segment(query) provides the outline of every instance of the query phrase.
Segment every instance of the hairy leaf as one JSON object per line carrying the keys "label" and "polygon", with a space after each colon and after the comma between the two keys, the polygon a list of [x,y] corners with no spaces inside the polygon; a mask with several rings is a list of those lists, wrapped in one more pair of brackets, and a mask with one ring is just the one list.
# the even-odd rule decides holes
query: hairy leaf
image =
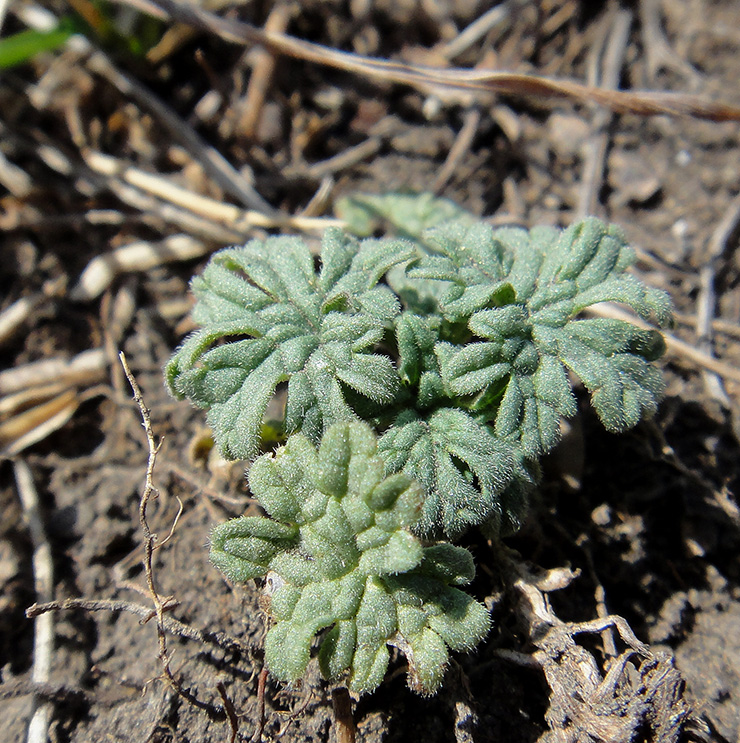
{"label": "hairy leaf", "polygon": [[208,410],[208,419],[225,457],[250,459],[257,451],[259,430],[266,408],[279,383],[288,382],[285,427],[288,432],[300,430],[314,440],[330,422],[356,417],[347,400],[347,389],[380,405],[392,402],[398,390],[399,378],[389,357],[373,352],[399,311],[398,301],[388,288],[377,284],[390,267],[413,256],[412,245],[394,240],[359,242],[335,229],[327,230],[322,243],[320,272],[314,271],[314,259],[305,243],[297,237],[279,237],[252,242],[243,247],[224,250],[214,255],[201,276],[194,279],[191,286],[198,300],[192,316],[203,328],[190,336],[172,358],[165,373],[172,393]]}
{"label": "hairy leaf", "polygon": [[459,537],[467,528],[493,519],[514,524],[519,522],[523,515],[525,504],[520,497],[508,498],[512,481],[516,479],[529,482],[531,478],[523,465],[517,447],[495,435],[490,427],[477,421],[469,412],[451,407],[440,407],[424,417],[417,411],[403,411],[394,424],[380,439],[379,450],[385,459],[387,472],[403,471],[422,485],[425,493],[421,516],[414,529],[426,537],[442,533],[449,538]]}
{"label": "hairy leaf", "polygon": [[579,312],[600,301],[615,301],[631,306],[639,315],[665,324],[670,318],[670,303],[665,293],[646,287],[625,271],[635,258],[619,229],[590,218],[562,232],[547,227],[531,230],[443,227],[433,233],[443,256],[428,256],[409,271],[410,275],[446,282],[447,288],[440,298],[440,309],[449,321],[466,320],[474,338],[464,346],[440,341],[435,348],[444,385],[455,395],[473,400],[477,411],[487,406],[498,436],[521,441],[525,454],[532,459],[551,449],[558,440],[560,417],[575,415],[576,407],[567,372],[572,370],[589,390],[594,407],[608,430],[621,431],[654,412],[663,390],[662,376],[651,363],[663,353],[662,337],[655,331],[642,330],[626,322],[594,318],[576,319]]}
{"label": "hairy leaf", "polygon": [[[413,194],[409,193],[390,193],[381,195],[367,194],[358,194],[338,199],[335,209],[337,215],[347,223],[347,228],[356,235],[368,236],[379,229],[409,239],[417,246],[417,259],[425,255],[433,244],[429,239],[431,229],[445,223],[452,222],[466,228],[477,222],[477,218],[448,199],[439,198],[430,193]],[[388,273],[387,281],[406,309],[421,315],[434,314],[437,310],[440,288],[438,283],[409,275],[402,266],[396,266]]]}
{"label": "hairy leaf", "polygon": [[349,688],[359,693],[373,690],[383,678],[389,661],[388,645],[395,645],[409,658],[409,686],[423,694],[433,693],[441,682],[449,650],[469,650],[488,632],[489,618],[485,608],[458,588],[474,578],[473,558],[465,549],[447,544],[426,546],[409,530],[417,521],[423,495],[421,487],[403,472],[386,477],[371,429],[357,421],[329,426],[317,451],[306,437],[298,433],[273,455],[262,455],[248,473],[251,490],[272,518],[245,517],[227,522],[215,528],[210,548],[213,562],[235,581],[266,575],[274,624],[266,637],[265,658],[270,671],[281,681],[294,682],[304,674],[314,636],[325,629],[318,657],[324,677],[336,679],[346,675]]}
{"label": "hairy leaf", "polygon": [[390,227],[389,231],[416,241],[422,241],[424,231],[445,222],[455,221],[470,224],[476,221],[475,216],[466,211],[450,200],[436,197],[430,193],[417,194],[395,192],[381,195],[369,194],[357,194],[337,200],[335,210],[337,216],[346,222],[350,231],[360,236],[369,236],[380,227]]}
{"label": "hairy leaf", "polygon": [[466,322],[474,311],[487,306],[496,306],[510,302],[514,293],[505,280],[513,258],[511,251],[518,247],[515,240],[510,245],[497,238],[491,227],[481,221],[472,224],[457,221],[445,223],[425,233],[425,250],[423,255],[409,266],[407,273],[409,280],[443,282],[436,291],[440,311],[449,322]]}
{"label": "hairy leaf", "polygon": [[396,319],[396,336],[399,358],[398,371],[402,381],[411,385],[417,385],[426,372],[438,372],[438,365],[434,352],[435,346],[440,337],[441,319],[434,316],[428,317],[408,312],[402,312]]}

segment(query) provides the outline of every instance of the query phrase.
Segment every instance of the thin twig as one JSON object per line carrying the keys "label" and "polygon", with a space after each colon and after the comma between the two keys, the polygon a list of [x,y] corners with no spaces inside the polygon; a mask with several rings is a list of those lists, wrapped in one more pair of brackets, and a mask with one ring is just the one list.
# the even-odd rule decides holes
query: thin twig
{"label": "thin twig", "polygon": [[150,412],[144,402],[140,388],[129,367],[125,355],[121,351],[119,358],[125,374],[132,388],[134,399],[139,408],[149,450],[144,485],[139,504],[139,516],[140,526],[144,536],[144,544],[145,556],[143,561],[149,594],[154,604],[157,620],[159,647],[159,656],[166,677],[176,689],[180,686],[172,674],[167,653],[164,625],[164,610],[168,601],[161,598],[155,584],[153,568],[153,557],[157,535],[152,533],[148,523],[147,510],[150,499],[159,495],[153,483],[153,475],[157,455],[162,442],[157,443],[152,430]]}
{"label": "thin twig", "polygon": [[[31,618],[50,612],[80,610],[91,612],[101,611],[130,613],[140,617],[143,624],[156,616],[156,612],[150,607],[122,600],[73,598],[62,601],[54,601],[41,604],[34,604],[26,609],[26,617]],[[162,619],[162,626],[170,634],[197,642],[217,647],[229,653],[244,654],[246,648],[236,640],[221,632],[205,632],[184,623],[166,614]],[[173,605],[169,603],[164,606],[165,611]]]}
{"label": "thin twig", "polygon": [[152,428],[150,413],[143,399],[140,388],[128,365],[125,355],[121,353],[119,358],[125,374],[132,388],[134,399],[140,411],[149,451],[144,488],[140,497],[139,510],[139,520],[144,539],[145,554],[143,562],[149,595],[154,605],[154,614],[157,620],[158,654],[164,677],[177,694],[194,706],[205,711],[214,719],[221,716],[228,716],[228,710],[216,708],[207,702],[203,702],[174,675],[167,651],[166,629],[164,612],[170,607],[172,597],[161,598],[154,579],[153,558],[156,547],[157,535],[151,532],[147,516],[147,510],[150,499],[157,496],[158,492],[153,483],[153,475],[157,455],[162,442],[156,443]]}
{"label": "thin twig", "polygon": [[[16,459],[13,464],[17,488],[23,511],[24,517],[27,522],[33,547],[33,571],[35,592],[40,601],[51,601],[53,594],[53,573],[51,549],[47,540],[41,516],[38,496],[30,470],[24,460]],[[49,680],[54,641],[54,621],[52,613],[34,619],[34,644],[31,680],[34,684],[47,684]],[[52,706],[35,695],[27,735],[27,743],[46,743]]]}
{"label": "thin twig", "polygon": [[50,703],[62,703],[68,706],[81,703],[92,704],[97,700],[94,695],[82,689],[68,686],[64,684],[30,682],[24,679],[15,679],[0,685],[0,701],[26,696],[33,695]]}
{"label": "thin twig", "polygon": [[231,733],[229,743],[235,743],[239,733],[239,722],[237,714],[232,701],[228,696],[223,682],[218,682],[216,687],[221,697],[226,715],[229,722]]}
{"label": "thin twig", "polygon": [[286,721],[274,737],[275,740],[281,740],[293,722],[301,716],[305,712],[314,696],[313,690],[310,690],[308,694],[306,694],[300,706],[291,710]]}
{"label": "thin twig", "polygon": [[251,743],[261,743],[266,720],[265,711],[265,699],[266,683],[268,675],[268,670],[266,666],[263,666],[258,677],[257,700],[257,721],[256,728],[251,739]]}
{"label": "thin twig", "polygon": [[270,33],[246,23],[220,17],[194,6],[177,3],[173,0],[115,0],[118,4],[131,5],[162,19],[170,17],[214,34],[229,42],[244,45],[258,44],[298,59],[359,74],[371,79],[408,85],[427,93],[432,93],[451,101],[459,101],[461,94],[467,102],[471,96],[482,96],[488,101],[494,93],[543,98],[565,98],[579,103],[593,102],[621,113],[632,113],[644,116],[661,115],[688,116],[716,121],[740,120],[740,107],[693,96],[652,91],[612,91],[566,79],[554,79],[531,74],[475,69],[433,67],[395,62],[340,51],[292,37],[286,34]]}

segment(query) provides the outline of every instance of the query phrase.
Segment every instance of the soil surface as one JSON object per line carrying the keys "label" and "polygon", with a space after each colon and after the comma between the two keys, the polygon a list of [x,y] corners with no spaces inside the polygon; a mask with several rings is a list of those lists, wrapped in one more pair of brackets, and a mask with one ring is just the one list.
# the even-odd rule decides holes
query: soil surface
{"label": "soil surface", "polygon": [[[678,314],[673,334],[687,345],[740,369],[740,264],[737,251],[740,180],[740,125],[687,118],[610,116],[590,105],[520,96],[472,100],[373,81],[360,74],[251,50],[169,21],[154,21],[124,6],[79,2],[74,6],[88,17],[87,42],[36,56],[0,77],[1,312],[24,299],[32,308],[0,341],[0,511],[0,716],[5,741],[24,741],[33,708],[48,709],[51,741],[224,741],[251,738],[258,724],[264,624],[256,585],[230,586],[208,562],[207,543],[212,525],[254,508],[243,478],[244,462],[223,462],[213,455],[203,413],[168,397],[160,370],[191,326],[188,282],[213,250],[235,240],[233,223],[133,181],[127,166],[159,176],[164,184],[245,208],[204,166],[205,153],[167,131],[160,104],[227,159],[238,178],[281,214],[331,215],[332,201],[355,191],[434,190],[498,224],[567,224],[587,212],[621,225],[639,252],[638,274],[671,294]],[[737,373],[709,374],[680,346],[661,362],[669,382],[657,417],[618,437],[605,432],[587,404],[546,467],[525,528],[500,546],[469,536],[479,570],[473,591],[493,608],[494,629],[474,654],[456,656],[442,692],[424,699],[407,690],[402,659],[396,659],[383,686],[354,705],[359,741],[713,740],[740,741],[740,459]],[[532,2],[309,0],[293,6],[261,1],[229,6],[219,13],[339,49],[398,61],[489,67],[608,84],[608,48],[624,56],[616,68],[619,87],[688,92],[740,105],[740,11],[736,0],[602,3],[559,0]],[[579,576],[549,595],[550,608],[563,622],[587,622],[604,610],[624,617],[636,636],[683,676],[665,710],[691,705],[673,734],[643,723],[625,733],[600,733],[590,721],[557,738],[556,706],[578,696],[526,661],[539,646],[523,625],[505,568],[508,559],[537,571],[567,567]],[[331,692],[312,665],[298,688],[283,688],[266,679],[264,739],[290,742],[334,740]],[[164,679],[156,617],[146,579],[139,508],[149,452],[140,416],[116,356],[124,351],[148,406],[159,448],[147,525],[159,537],[152,561],[156,589],[166,603],[166,654],[180,693]],[[94,292],[78,282],[91,260],[138,241],[158,247],[171,235],[190,235],[203,249],[157,266],[103,264],[109,275]],[[24,613],[35,601],[79,599],[102,602],[54,612],[48,679],[39,676],[39,626]],[[39,6],[20,1],[5,20],[4,35],[19,31],[40,17]],[[502,10],[477,39],[460,44],[460,31],[495,6]],[[16,481],[26,463],[38,494],[38,512],[22,503]],[[599,633],[577,645],[605,671],[609,654]],[[70,383],[64,375],[80,354],[98,349],[90,371]],[[31,387],[31,363],[58,359],[62,366]],[[632,711],[589,703],[592,713],[627,720]],[[255,69],[265,78],[264,94],[246,103]],[[38,578],[47,549],[54,570],[50,589]],[[51,2],[45,9],[61,19],[71,8]],[[628,32],[621,49],[615,40],[620,22]],[[97,154],[114,158],[103,168]]]}

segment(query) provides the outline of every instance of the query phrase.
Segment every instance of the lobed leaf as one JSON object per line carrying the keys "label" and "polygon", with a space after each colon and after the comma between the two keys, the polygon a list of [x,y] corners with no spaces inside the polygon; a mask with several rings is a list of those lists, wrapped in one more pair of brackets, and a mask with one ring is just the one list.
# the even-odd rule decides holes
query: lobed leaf
{"label": "lobed leaf", "polygon": [[465,321],[474,337],[465,345],[439,341],[435,346],[443,385],[454,396],[473,400],[474,408],[493,420],[496,436],[519,441],[527,458],[535,459],[558,442],[561,417],[571,417],[577,410],[567,370],[574,372],[589,390],[595,410],[606,427],[614,432],[626,429],[654,412],[663,391],[662,376],[650,363],[663,353],[662,336],[618,320],[578,319],[576,315],[596,302],[611,301],[627,304],[641,316],[663,324],[670,320],[670,303],[665,293],[649,289],[625,271],[635,259],[620,230],[590,218],[561,232],[550,228],[493,230],[489,228],[440,228],[433,233],[447,266],[444,272],[437,257],[419,260],[408,274],[446,282],[448,288],[440,296],[439,309],[449,321]]}
{"label": "lobed leaf", "polygon": [[441,533],[452,539],[458,537],[469,527],[494,519],[514,524],[521,520],[525,505],[519,497],[508,500],[509,487],[514,480],[531,481],[531,477],[525,468],[518,447],[493,433],[490,427],[478,421],[467,411],[451,407],[440,407],[423,416],[419,411],[403,411],[379,441],[379,450],[384,458],[387,472],[402,471],[420,483],[425,493],[420,517],[414,528],[417,533],[432,537]]}
{"label": "lobed leaf", "polygon": [[458,221],[445,223],[426,232],[425,255],[409,265],[407,271],[408,279],[445,282],[437,291],[439,310],[449,322],[466,322],[474,311],[489,305],[494,306],[511,299],[513,293],[505,280],[512,256],[503,243],[489,226],[480,222],[470,224]]}
{"label": "lobed leaf", "polygon": [[304,241],[294,237],[276,237],[221,251],[213,256],[201,276],[194,279],[191,286],[198,300],[192,316],[203,328],[189,337],[174,355],[166,368],[166,379],[172,393],[208,410],[208,419],[220,449],[228,458],[251,458],[257,452],[260,427],[268,403],[281,383],[288,382],[284,425],[288,432],[300,430],[314,440],[333,421],[352,419],[356,415],[347,401],[347,389],[383,406],[393,401],[399,388],[398,376],[390,359],[374,350],[400,310],[397,300],[388,288],[376,285],[390,267],[413,257],[413,246],[396,240],[358,242],[337,230],[327,230],[322,243],[321,270],[315,273],[314,259]]}
{"label": "lobed leaf", "polygon": [[417,194],[393,192],[381,195],[369,194],[358,194],[338,199],[335,206],[336,215],[346,222],[349,230],[358,236],[368,236],[381,227],[390,227],[390,231],[416,241],[423,241],[425,230],[446,222],[461,222],[471,224],[477,221],[476,217],[448,199],[439,198],[430,193]]}
{"label": "lobed leaf", "polygon": [[273,675],[283,682],[294,682],[304,674],[315,635],[327,629],[320,642],[319,661],[324,676],[333,680],[346,675],[349,688],[358,693],[372,691],[383,679],[389,660],[388,645],[396,645],[409,656],[410,686],[420,693],[433,693],[441,682],[450,649],[471,649],[486,635],[489,625],[487,609],[454,586],[466,584],[475,576],[472,555],[462,548],[445,545],[426,546],[411,531],[419,516],[423,489],[407,475],[399,472],[386,477],[373,432],[360,422],[339,422],[328,428],[317,451],[301,433],[290,437],[286,445],[273,455],[263,455],[253,464],[248,477],[253,494],[274,518],[243,517],[215,527],[211,543],[211,559],[232,581],[267,575],[273,623],[265,642],[265,659]]}
{"label": "lobed leaf", "polygon": [[409,385],[417,385],[425,372],[437,372],[438,366],[435,358],[434,349],[440,335],[441,319],[435,316],[429,317],[418,315],[407,311],[401,313],[396,319],[395,326],[399,360],[398,365],[398,372],[402,381]]}

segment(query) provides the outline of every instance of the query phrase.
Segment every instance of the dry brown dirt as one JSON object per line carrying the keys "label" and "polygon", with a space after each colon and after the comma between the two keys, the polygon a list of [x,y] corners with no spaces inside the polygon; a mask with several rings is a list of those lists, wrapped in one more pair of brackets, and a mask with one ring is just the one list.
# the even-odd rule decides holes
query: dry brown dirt
{"label": "dry brown dirt", "polygon": [[[256,728],[264,621],[255,586],[230,587],[208,563],[207,542],[212,525],[252,507],[240,464],[209,461],[203,414],[167,396],[160,370],[190,326],[187,284],[205,257],[120,274],[95,298],[72,291],[89,261],[136,240],[154,242],[187,230],[154,199],[116,174],[95,173],[86,157],[96,151],[222,202],[232,202],[189,149],[168,134],[157,113],[90,62],[90,51],[72,49],[36,58],[0,77],[0,154],[29,178],[3,168],[0,312],[22,298],[43,297],[12,337],[1,339],[0,364],[4,370],[102,347],[107,358],[99,376],[73,388],[76,410],[66,423],[16,455],[30,466],[54,568],[54,599],[120,600],[148,608],[139,509],[148,451],[139,416],[115,354],[124,350],[149,406],[155,434],[163,439],[154,478],[160,496],[149,505],[149,524],[163,541],[183,504],[173,537],[153,556],[157,590],[177,603],[165,615],[208,635],[197,640],[167,634],[171,666],[191,701],[162,681],[156,623],[113,606],[55,612],[50,675],[38,698],[51,701],[51,741],[229,741],[231,730],[219,684],[237,716],[239,737],[248,740]],[[381,688],[355,705],[358,741],[378,741],[695,740],[740,741],[740,519],[736,496],[740,479],[738,380],[711,378],[681,352],[663,360],[669,391],[656,418],[619,437],[605,433],[587,406],[563,445],[545,464],[546,476],[523,531],[506,541],[505,554],[534,570],[568,567],[581,575],[549,597],[561,620],[580,623],[597,617],[599,586],[608,611],[621,616],[658,657],[672,657],[685,682],[663,709],[691,705],[693,722],[660,737],[646,722],[628,732],[596,734],[593,719],[570,726],[571,737],[555,736],[552,679],[505,654],[535,652],[510,589],[501,547],[469,537],[479,567],[474,592],[493,606],[494,629],[476,653],[456,657],[443,690],[432,699],[409,692],[399,660]],[[583,185],[600,109],[564,101],[509,97],[468,104],[278,56],[253,137],[246,136],[244,101],[256,55],[203,31],[184,33],[155,61],[129,54],[115,37],[91,37],[121,71],[170,108],[250,179],[263,199],[286,214],[305,207],[326,175],[332,176],[323,213],[331,213],[331,201],[351,192],[430,189],[498,222],[568,225],[583,202]],[[705,348],[736,370],[740,361],[740,293],[736,210],[740,188],[740,125],[624,114],[602,123],[605,171],[587,190],[590,211],[622,226],[640,252],[638,271],[645,281],[670,291],[677,310],[676,336],[693,348]],[[508,3],[510,13],[452,61],[462,67],[477,64],[583,80],[603,66],[598,51],[613,37],[617,12],[629,15],[619,86],[690,92],[740,105],[740,10],[735,0],[606,3],[550,0]],[[493,4],[473,1],[309,0],[288,13],[287,32],[328,46],[380,57],[440,63],[439,51]],[[0,719],[5,741],[24,741],[33,699],[34,624],[24,613],[34,601],[33,543],[18,495],[12,461],[0,463]],[[299,688],[283,688],[267,680],[264,739],[294,743],[331,739],[332,697],[312,668]],[[637,713],[614,688],[603,706],[591,705],[611,726]],[[275,3],[247,2],[222,12],[263,27]],[[472,134],[446,182],[435,181],[465,126]],[[140,17],[112,4],[101,12],[141,34]],[[596,633],[579,644],[604,669],[603,637]],[[0,418],[3,448],[15,441],[6,423],[22,414],[24,404]],[[646,34],[645,10],[657,6],[662,36]],[[702,306],[714,316],[713,338],[700,339]],[[565,705],[575,698],[566,674],[554,701]],[[368,141],[368,151],[344,161],[326,161]],[[19,31],[24,23],[11,11],[3,32]],[[230,649],[209,634],[219,631],[239,642]],[[199,236],[209,251],[229,241]],[[72,12],[62,2],[46,6],[59,16]],[[174,24],[155,26],[157,37]]]}

